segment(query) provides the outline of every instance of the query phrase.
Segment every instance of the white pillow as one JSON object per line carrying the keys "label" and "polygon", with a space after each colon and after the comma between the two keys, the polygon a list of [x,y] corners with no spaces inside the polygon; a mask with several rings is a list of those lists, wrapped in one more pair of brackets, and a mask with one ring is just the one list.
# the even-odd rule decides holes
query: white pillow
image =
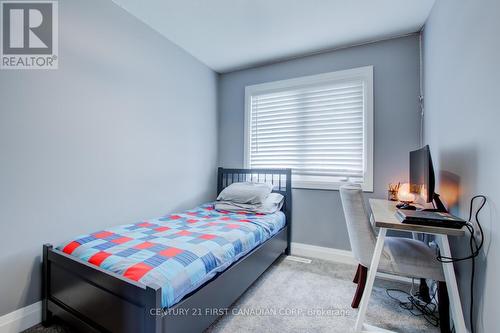
{"label": "white pillow", "polygon": [[267,197],[262,204],[253,204],[237,203],[229,201],[217,201],[215,204],[215,209],[219,211],[238,212],[269,214],[274,213],[278,211],[282,208],[284,201],[284,196],[278,193],[270,193]]}
{"label": "white pillow", "polygon": [[227,187],[221,192],[217,198],[217,201],[228,201],[237,203],[250,204],[262,204],[266,198],[271,192],[273,188],[273,185],[269,183],[241,182],[236,182],[238,183],[233,183]]}
{"label": "white pillow", "polygon": [[284,196],[278,193],[270,193],[261,206],[257,210],[258,213],[269,214],[271,214],[281,210],[282,207],[284,202]]}

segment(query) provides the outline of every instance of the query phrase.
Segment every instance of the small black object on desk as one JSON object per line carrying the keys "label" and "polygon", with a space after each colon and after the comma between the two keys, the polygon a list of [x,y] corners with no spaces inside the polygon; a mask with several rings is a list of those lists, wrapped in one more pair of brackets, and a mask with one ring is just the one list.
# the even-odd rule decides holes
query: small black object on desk
{"label": "small black object on desk", "polygon": [[399,209],[408,210],[416,210],[417,208],[409,203],[405,202],[402,202],[398,204],[395,206]]}

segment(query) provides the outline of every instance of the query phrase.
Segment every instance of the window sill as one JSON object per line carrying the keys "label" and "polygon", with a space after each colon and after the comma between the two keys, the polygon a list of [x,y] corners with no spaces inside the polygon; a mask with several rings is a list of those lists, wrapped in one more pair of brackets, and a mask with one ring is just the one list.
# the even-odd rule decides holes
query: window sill
{"label": "window sill", "polygon": [[[345,184],[348,184],[348,182],[334,182],[318,181],[296,180],[292,180],[292,189],[299,189],[322,190],[339,190],[340,187]],[[363,192],[373,192],[373,187],[366,184],[361,184]]]}

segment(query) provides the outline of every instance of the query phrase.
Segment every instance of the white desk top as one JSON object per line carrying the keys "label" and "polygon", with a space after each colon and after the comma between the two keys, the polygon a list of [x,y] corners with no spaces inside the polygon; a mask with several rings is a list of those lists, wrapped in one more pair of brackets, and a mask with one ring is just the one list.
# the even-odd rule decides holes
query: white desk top
{"label": "white desk top", "polygon": [[369,199],[370,204],[376,227],[380,227],[390,229],[394,229],[412,232],[416,232],[434,234],[439,234],[457,236],[465,236],[465,227],[458,229],[429,226],[418,225],[402,223],[396,218],[395,213],[397,209],[396,206],[397,202],[380,199]]}

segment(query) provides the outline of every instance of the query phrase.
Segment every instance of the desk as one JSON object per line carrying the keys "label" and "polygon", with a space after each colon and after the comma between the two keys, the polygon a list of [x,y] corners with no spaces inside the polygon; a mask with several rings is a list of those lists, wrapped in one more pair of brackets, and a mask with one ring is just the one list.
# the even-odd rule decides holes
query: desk
{"label": "desk", "polygon": [[[395,217],[396,207],[396,202],[378,199],[371,199],[369,200],[375,222],[375,226],[379,228],[379,232],[374,252],[368,274],[365,289],[363,293],[354,332],[392,332],[387,330],[381,329],[364,323],[367,307],[370,299],[375,277],[384,245],[386,233],[388,229],[400,230],[404,231],[433,234],[440,240],[440,251],[443,256],[451,256],[448,239],[448,235],[461,236],[465,236],[465,227],[461,229],[454,229],[438,227],[407,224],[403,224]],[[467,332],[463,315],[454,268],[452,263],[443,263],[443,267],[450,304],[451,315],[456,333],[463,333]]]}

